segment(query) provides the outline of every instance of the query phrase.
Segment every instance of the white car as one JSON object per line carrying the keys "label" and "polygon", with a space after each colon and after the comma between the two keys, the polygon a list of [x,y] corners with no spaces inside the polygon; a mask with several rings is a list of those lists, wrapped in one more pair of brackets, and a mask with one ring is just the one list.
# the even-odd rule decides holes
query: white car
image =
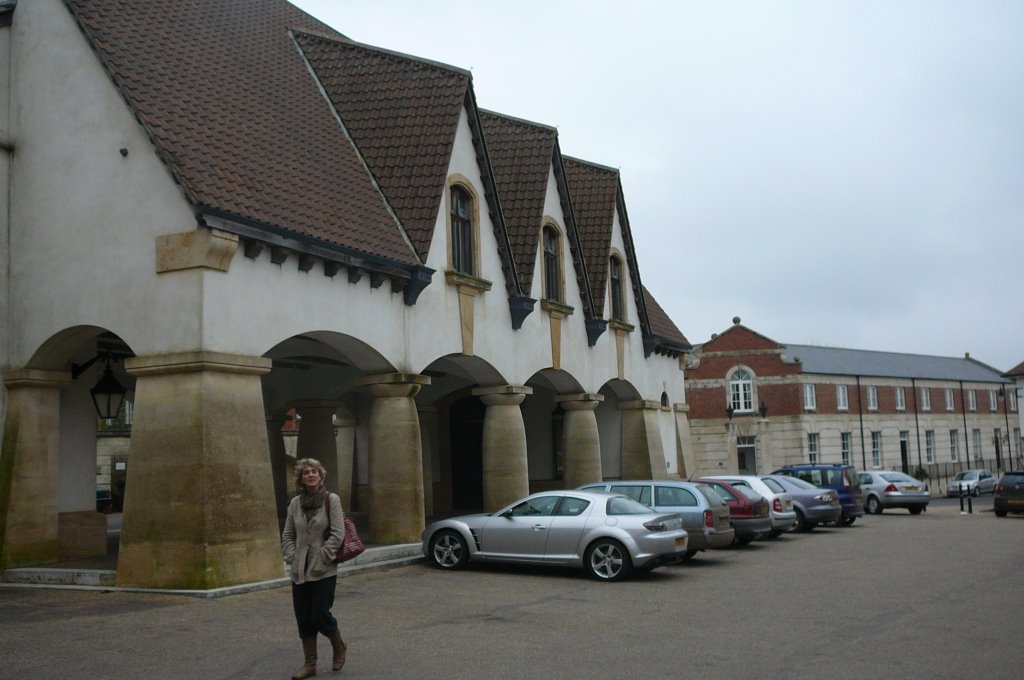
{"label": "white car", "polygon": [[984,469],[970,469],[959,472],[949,483],[947,490],[947,496],[954,497],[963,495],[977,496],[983,493],[994,493],[995,486],[997,481],[996,477],[989,471]]}
{"label": "white car", "polygon": [[772,528],[769,535],[776,537],[782,533],[793,530],[797,524],[797,516],[790,493],[779,483],[771,479],[766,479],[753,475],[714,475],[705,477],[712,479],[717,479],[736,486],[747,486],[767,500],[769,505]]}

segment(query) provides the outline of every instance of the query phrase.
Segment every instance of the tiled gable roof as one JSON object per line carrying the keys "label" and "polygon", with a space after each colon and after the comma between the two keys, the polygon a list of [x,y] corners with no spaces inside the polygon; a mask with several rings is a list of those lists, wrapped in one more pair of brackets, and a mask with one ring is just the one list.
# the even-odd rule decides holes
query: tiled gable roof
{"label": "tiled gable roof", "polygon": [[562,157],[581,246],[589,276],[596,313],[600,316],[604,307],[607,288],[608,264],[614,215],[617,203],[619,184],[618,174],[615,170],[570,157]]}
{"label": "tiled gable roof", "polygon": [[789,360],[799,359],[804,373],[854,376],[904,378],[1001,383],[1007,382],[996,369],[969,357],[947,357],[803,345],[786,345],[786,354]]}
{"label": "tiled gable roof", "polygon": [[1024,362],[1022,362],[1016,366],[1005,373],[1004,375],[1010,377],[1024,376]]}
{"label": "tiled gable roof", "polygon": [[129,2],[122,0],[64,0],[96,54],[154,144],[156,150],[198,213],[211,212],[274,233],[306,238],[412,265],[418,262],[402,231],[307,69],[289,33],[290,28],[343,36],[283,0],[176,0],[172,2]]}
{"label": "tiled gable roof", "polygon": [[692,346],[668,315],[658,303],[645,286],[642,287],[650,328],[651,334],[659,339],[661,346],[677,351],[686,351],[692,349]]}
{"label": "tiled gable roof", "polygon": [[471,81],[470,74],[464,70],[356,43],[296,31],[295,38],[351,137],[395,213],[403,224],[420,258],[425,260],[443,197],[449,161],[456,136],[459,118],[466,103]]}
{"label": "tiled gable roof", "polygon": [[499,193],[509,239],[520,280],[525,292],[531,287],[542,224],[548,178],[555,150],[557,134],[554,128],[533,124],[482,109],[480,113],[485,138]]}

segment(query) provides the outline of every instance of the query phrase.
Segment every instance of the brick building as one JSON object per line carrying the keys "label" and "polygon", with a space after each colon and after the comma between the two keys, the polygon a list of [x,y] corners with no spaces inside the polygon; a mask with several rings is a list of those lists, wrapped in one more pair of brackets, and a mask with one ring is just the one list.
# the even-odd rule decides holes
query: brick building
{"label": "brick building", "polygon": [[940,483],[957,469],[982,466],[995,470],[1021,464],[1021,433],[1018,398],[1013,382],[996,370],[966,355],[962,358],[941,357],[778,343],[734,321],[734,326],[694,349],[685,377],[692,440],[697,473],[730,472],[767,472],[783,464],[814,462],[848,463],[862,469],[899,469],[912,474],[927,474]]}

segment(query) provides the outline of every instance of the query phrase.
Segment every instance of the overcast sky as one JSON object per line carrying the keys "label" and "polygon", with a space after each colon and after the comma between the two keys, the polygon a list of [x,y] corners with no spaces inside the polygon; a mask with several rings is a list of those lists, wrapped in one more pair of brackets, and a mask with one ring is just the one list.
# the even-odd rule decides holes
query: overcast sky
{"label": "overcast sky", "polygon": [[970,355],[1005,372],[1024,358],[1024,1],[942,0],[572,2],[521,0],[505,3],[422,0],[300,0],[295,4],[357,41],[470,69],[479,106],[558,127],[562,153],[619,168],[643,282],[693,344],[729,327],[733,318],[779,342],[951,356]]}

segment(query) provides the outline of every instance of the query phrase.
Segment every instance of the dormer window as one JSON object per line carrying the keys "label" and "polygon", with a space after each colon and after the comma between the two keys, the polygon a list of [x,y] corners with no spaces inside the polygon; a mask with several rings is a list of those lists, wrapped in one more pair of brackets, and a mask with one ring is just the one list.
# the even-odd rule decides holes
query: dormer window
{"label": "dormer window", "polygon": [[563,302],[560,250],[560,237],[555,228],[549,225],[543,228],[543,271],[544,297],[548,300],[556,302]]}
{"label": "dormer window", "polygon": [[623,286],[623,267],[621,259],[617,256],[611,256],[609,264],[609,275],[611,302],[611,316],[612,320],[626,322],[625,316]]}
{"label": "dormer window", "polygon": [[452,185],[450,193],[451,267],[455,271],[471,275],[476,275],[474,263],[474,239],[472,197],[462,186]]}

